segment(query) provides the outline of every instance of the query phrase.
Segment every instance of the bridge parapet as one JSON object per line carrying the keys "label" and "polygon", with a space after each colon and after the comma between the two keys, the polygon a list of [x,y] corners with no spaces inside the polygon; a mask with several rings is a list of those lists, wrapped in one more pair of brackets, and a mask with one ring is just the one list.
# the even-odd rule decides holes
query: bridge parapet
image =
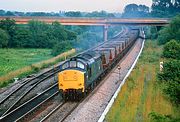
{"label": "bridge parapet", "polygon": [[139,25],[146,25],[159,26],[163,26],[169,24],[170,20],[169,19],[165,19],[161,18],[162,19],[152,18],[119,18],[87,18],[75,17],[71,18],[53,17],[16,17],[0,16],[0,20],[8,18],[13,19],[15,20],[17,24],[26,24],[31,20],[35,20],[42,21],[46,23],[51,23],[55,21],[57,21],[61,23],[63,25],[97,25],[101,26],[106,25]]}

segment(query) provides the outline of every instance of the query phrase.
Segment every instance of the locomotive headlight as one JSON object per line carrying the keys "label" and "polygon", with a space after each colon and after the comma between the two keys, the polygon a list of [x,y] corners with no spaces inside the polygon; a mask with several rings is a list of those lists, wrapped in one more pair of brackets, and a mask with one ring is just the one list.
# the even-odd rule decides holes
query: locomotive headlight
{"label": "locomotive headlight", "polygon": [[63,84],[60,84],[60,86],[63,86]]}

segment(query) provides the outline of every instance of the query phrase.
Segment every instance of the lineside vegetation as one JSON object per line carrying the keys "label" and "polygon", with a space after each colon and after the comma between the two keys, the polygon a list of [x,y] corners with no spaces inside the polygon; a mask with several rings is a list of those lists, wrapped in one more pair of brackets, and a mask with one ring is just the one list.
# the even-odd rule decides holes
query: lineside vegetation
{"label": "lineside vegetation", "polygon": [[[122,121],[147,121],[164,122],[168,121],[169,122],[173,122],[180,121],[180,56],[180,38],[179,34],[180,30],[180,15],[177,15],[172,21],[169,26],[162,28],[158,34],[154,33],[150,33],[153,35],[153,38],[157,38],[157,41],[149,41],[151,40],[146,41],[144,50],[136,66],[127,80],[121,91],[118,96],[118,97],[106,118],[107,121],[111,121],[115,122]],[[164,62],[162,71],[159,71],[159,64],[162,60]],[[157,31],[152,31],[153,32]]]}
{"label": "lineside vegetation", "polygon": [[163,116],[161,117],[167,116],[174,119],[174,118],[178,118],[180,116],[179,111],[176,107],[174,107],[170,101],[166,99],[165,95],[162,91],[161,85],[158,81],[157,74],[159,71],[159,63],[162,59],[161,58],[163,47],[157,45],[157,42],[148,40],[145,44],[145,47],[143,52],[136,66],[133,70],[131,74],[126,81],[126,82],[118,96],[114,104],[110,110],[106,117],[106,121],[108,122],[131,121],[145,121],[149,122],[153,121],[153,117],[158,115]]}
{"label": "lineside vegetation", "polygon": [[[8,57],[5,59],[1,58],[3,59],[0,65],[1,70],[0,68],[1,73],[0,80],[0,88],[5,87],[10,83],[14,82],[14,78],[16,77],[21,78],[30,74],[35,73],[36,73],[41,69],[52,66],[53,65],[58,63],[59,62],[64,60],[70,56],[74,55],[75,53],[75,49],[70,50],[59,55],[55,57],[51,57],[53,56],[49,54],[51,53],[50,51],[52,50],[42,49],[18,49],[20,50],[14,49],[10,49],[10,52],[13,51],[12,54],[16,53],[22,53],[23,51],[23,56],[22,54],[15,56],[13,56],[13,58]],[[4,49],[0,49],[1,52]],[[5,60],[10,60],[8,61],[3,61]],[[9,64],[4,64],[4,63],[8,63]],[[8,55],[6,56],[10,56],[12,55]],[[4,73],[5,72],[7,73]]]}

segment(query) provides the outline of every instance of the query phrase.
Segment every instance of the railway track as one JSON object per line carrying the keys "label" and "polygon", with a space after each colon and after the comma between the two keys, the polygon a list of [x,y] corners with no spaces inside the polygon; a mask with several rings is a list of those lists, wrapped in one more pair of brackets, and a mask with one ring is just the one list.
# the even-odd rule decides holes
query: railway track
{"label": "railway track", "polygon": [[41,118],[40,122],[50,121],[54,121],[55,122],[57,121],[62,122],[74,111],[81,102],[63,102],[55,108],[46,116],[42,119]]}
{"label": "railway track", "polygon": [[55,84],[54,85],[50,87],[46,90],[32,98],[23,104],[19,106],[3,116],[1,116],[0,121],[7,122],[18,121],[20,120],[35,109],[39,107],[40,105],[44,103],[48,100],[51,99],[57,95],[58,95],[59,91],[58,88],[57,83]]}
{"label": "railway track", "polygon": [[[49,121],[57,121],[62,122],[74,111],[77,107],[85,98],[83,99],[79,102],[72,103],[68,102],[63,102],[63,103],[59,105],[51,111],[48,115],[43,118],[40,122]],[[123,35],[127,33],[127,29],[124,30],[126,31],[122,31],[116,36],[120,38],[121,37],[120,34],[123,33]],[[65,106],[71,106],[71,108],[69,109],[64,109],[67,111],[63,111],[64,107]],[[52,115],[55,114],[57,113],[55,112],[60,113],[62,114],[58,114],[58,118]],[[105,42],[101,44],[97,46],[97,47],[105,43]],[[116,39],[114,38],[113,38],[111,39]],[[97,86],[96,89],[98,88]],[[92,47],[91,49],[93,49]],[[63,114],[64,113],[66,114]]]}
{"label": "railway track", "polygon": [[19,104],[22,99],[29,93],[34,89],[35,89],[36,86],[49,78],[50,78],[59,71],[58,66],[57,68],[49,70],[42,74],[38,76],[28,80],[24,81],[22,85],[21,85],[13,91],[2,100],[1,99],[0,106],[1,106],[0,111],[1,109],[0,115],[3,116],[10,112],[11,111],[21,105]]}
{"label": "railway track", "polygon": [[[22,120],[31,113],[36,110],[40,106],[49,100],[54,98],[59,92],[58,93],[57,83],[52,86],[46,90],[39,94],[31,98],[23,104],[19,104],[22,103],[22,99],[39,84],[51,77],[55,74],[59,72],[59,68],[57,67],[53,69],[52,69],[31,79],[26,80],[22,82],[22,84],[3,99],[0,102],[0,107],[1,107],[4,103],[8,104],[9,105],[8,106],[3,107],[8,109],[2,109],[0,108],[1,111],[0,114],[1,115],[0,120],[1,121],[5,122],[18,121]],[[64,121],[72,112],[81,102],[75,103],[63,102],[62,100],[61,104],[60,104],[56,107],[46,116],[42,119],[40,120],[43,122],[43,121],[50,120],[51,116],[58,111],[62,111],[63,108],[67,108],[63,106],[71,106],[71,108],[64,112],[58,121]],[[125,32],[122,31],[123,35],[127,33],[127,30],[125,30]],[[10,104],[7,103],[9,102],[6,101],[9,101]],[[122,37],[120,36],[118,35],[118,37]],[[12,99],[13,101],[13,102],[11,101]]]}

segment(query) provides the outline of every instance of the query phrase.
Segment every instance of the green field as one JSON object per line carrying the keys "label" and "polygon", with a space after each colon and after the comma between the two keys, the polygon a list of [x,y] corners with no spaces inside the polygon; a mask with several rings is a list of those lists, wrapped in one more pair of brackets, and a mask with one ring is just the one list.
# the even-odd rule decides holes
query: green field
{"label": "green field", "polygon": [[54,57],[51,54],[51,50],[49,49],[0,49],[0,76],[7,74],[8,72],[16,70],[22,68],[22,67],[30,65],[40,61],[48,59]]}
{"label": "green field", "polygon": [[180,116],[180,112],[177,107],[174,107],[168,99],[164,95],[162,92],[162,86],[157,81],[157,74],[159,71],[159,62],[163,60],[162,58],[161,60],[162,47],[158,46],[156,42],[154,41],[146,41],[145,43],[145,47],[142,54],[139,59],[137,64],[126,81],[112,107],[108,113],[106,117],[106,121],[109,122],[135,122],[133,121],[142,122],[150,122],[154,121],[151,117],[152,113],[156,113],[162,115],[167,115],[173,118],[177,118]]}

